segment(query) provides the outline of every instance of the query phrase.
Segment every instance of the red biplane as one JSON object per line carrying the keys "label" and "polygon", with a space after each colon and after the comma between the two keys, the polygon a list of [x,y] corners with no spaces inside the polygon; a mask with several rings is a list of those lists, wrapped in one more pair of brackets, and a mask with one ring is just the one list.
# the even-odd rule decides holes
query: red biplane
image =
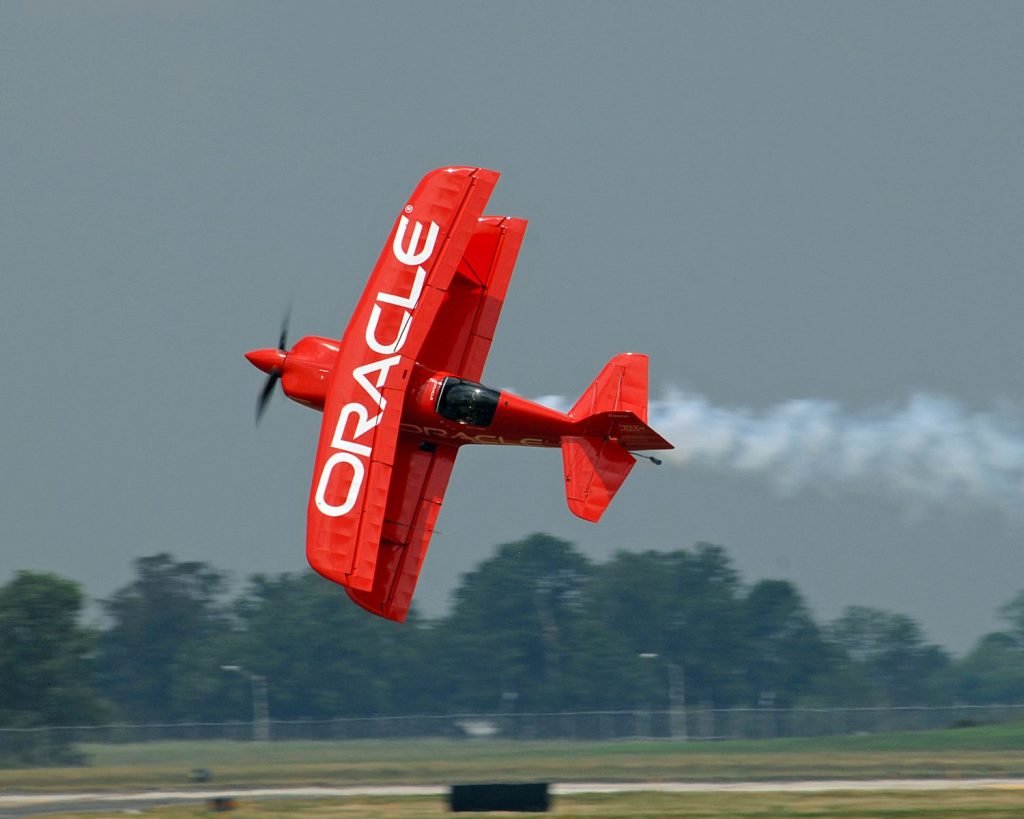
{"label": "red biplane", "polygon": [[562,448],[568,506],[577,516],[596,522],[636,462],[630,451],[672,448],[647,425],[647,358],[627,353],[614,358],[567,414],[479,383],[527,222],[522,219],[482,215],[499,173],[482,168],[456,167],[434,170],[424,178],[403,207],[341,341],[305,336],[287,351],[284,331],[277,349],[254,350],[245,356],[269,376],[257,409],[261,412],[278,379],[287,397],[323,413],[308,510],[307,559],[316,572],[343,586],[355,602],[376,615],[399,621],[405,619],[457,453],[465,444],[497,444]]}

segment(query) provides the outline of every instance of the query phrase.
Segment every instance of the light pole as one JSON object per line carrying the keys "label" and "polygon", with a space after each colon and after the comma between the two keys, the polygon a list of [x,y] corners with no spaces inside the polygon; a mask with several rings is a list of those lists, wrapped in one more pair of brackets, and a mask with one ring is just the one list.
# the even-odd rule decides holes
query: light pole
{"label": "light pole", "polygon": [[254,741],[267,742],[270,738],[269,711],[266,678],[237,665],[221,665],[223,671],[236,672],[248,677],[251,683],[253,710],[252,737]]}
{"label": "light pole", "polygon": [[[683,664],[665,660],[668,678],[669,729],[671,738],[686,742],[688,738],[687,734],[685,700],[685,673]],[[644,652],[637,655],[642,659],[653,660],[659,659],[659,654],[651,652]]]}

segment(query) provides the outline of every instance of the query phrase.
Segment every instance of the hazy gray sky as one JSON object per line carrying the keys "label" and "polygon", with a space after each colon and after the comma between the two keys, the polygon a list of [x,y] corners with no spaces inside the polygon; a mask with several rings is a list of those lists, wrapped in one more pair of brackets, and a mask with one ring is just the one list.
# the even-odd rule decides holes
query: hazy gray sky
{"label": "hazy gray sky", "polygon": [[[503,172],[489,210],[531,220],[484,380],[531,395],[579,395],[609,357],[627,349],[650,353],[653,398],[679,390],[748,437],[678,466],[638,466],[599,526],[586,525],[566,510],[559,453],[472,447],[461,454],[416,597],[426,613],[440,613],[457,578],[502,543],[541,530],[569,539],[597,561],[619,549],[678,548],[702,539],[726,546],[747,581],[779,576],[796,582],[822,619],[861,603],[911,614],[937,640],[960,651],[995,624],[993,609],[1024,587],[1022,459],[1024,248],[1024,6],[1018,3],[512,3],[2,2],[0,6],[0,327],[6,374],[0,405],[0,581],[20,569],[59,571],[100,597],[130,579],[132,558],[165,550],[245,575],[303,568],[304,517],[319,416],[280,399],[255,430],[251,414],[262,380],[241,353],[274,343],[285,306],[293,302],[292,335],[340,335],[400,205],[425,171],[445,164],[480,164]],[[941,396],[948,411],[906,456],[944,491],[906,491],[899,468],[907,413],[923,395]],[[811,406],[836,427],[822,439],[770,424]],[[889,431],[865,461],[848,451],[872,422]],[[968,480],[994,472],[1000,498]],[[763,433],[774,440],[767,455],[753,439]],[[971,446],[985,449],[985,465],[971,462]],[[803,469],[785,490],[776,478]],[[687,434],[705,437],[691,414]]]}

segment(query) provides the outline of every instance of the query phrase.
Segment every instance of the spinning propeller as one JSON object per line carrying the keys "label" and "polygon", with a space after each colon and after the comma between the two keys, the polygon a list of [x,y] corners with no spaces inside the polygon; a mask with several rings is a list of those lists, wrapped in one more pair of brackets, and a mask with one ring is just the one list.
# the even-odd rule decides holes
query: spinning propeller
{"label": "spinning propeller", "polygon": [[283,372],[284,363],[287,356],[287,336],[291,310],[289,309],[283,319],[277,349],[262,349],[249,352],[245,357],[255,366],[269,375],[257,400],[255,419],[258,424],[266,409],[276,384],[280,379]]}

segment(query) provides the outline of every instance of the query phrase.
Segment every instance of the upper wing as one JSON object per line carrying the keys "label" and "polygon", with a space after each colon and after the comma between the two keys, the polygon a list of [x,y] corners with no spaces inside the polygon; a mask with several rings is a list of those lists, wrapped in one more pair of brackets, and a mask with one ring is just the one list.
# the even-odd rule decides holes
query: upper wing
{"label": "upper wing", "polygon": [[418,361],[427,367],[439,371],[450,372],[473,381],[480,380],[493,335],[527,225],[527,220],[505,217],[483,217],[478,222],[423,345]]}
{"label": "upper wing", "polygon": [[[409,608],[453,466],[458,448],[423,441],[421,437],[399,432],[385,508],[373,587],[368,591],[346,588],[353,601],[379,616],[404,622]],[[479,380],[526,226],[526,220],[484,216],[478,222],[432,322],[416,360],[430,369],[453,372],[472,380]]]}
{"label": "upper wing", "polygon": [[499,174],[479,168],[450,168],[433,171],[422,180],[399,215],[342,340],[340,351],[328,382],[307,517],[307,557],[311,566],[323,575],[354,590],[372,592],[393,470],[405,451],[399,444],[399,425],[409,376],[431,330]]}

